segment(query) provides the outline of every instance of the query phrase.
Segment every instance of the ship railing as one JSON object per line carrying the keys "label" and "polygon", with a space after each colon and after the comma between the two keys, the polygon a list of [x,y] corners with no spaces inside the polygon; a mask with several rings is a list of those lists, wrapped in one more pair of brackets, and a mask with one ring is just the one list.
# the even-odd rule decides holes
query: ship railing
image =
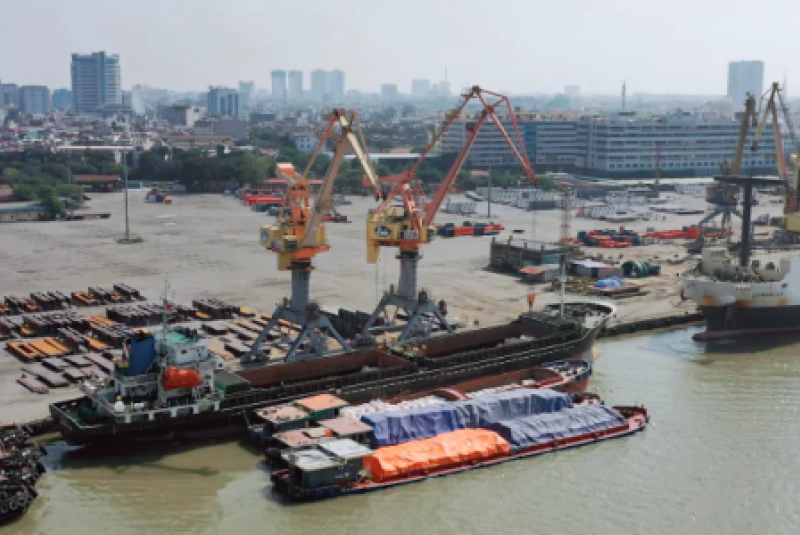
{"label": "ship railing", "polygon": [[343,392],[349,398],[366,399],[372,397],[372,393],[381,389],[404,390],[404,385],[408,385],[407,389],[422,390],[450,385],[455,381],[461,381],[484,376],[488,374],[495,374],[514,370],[526,364],[535,365],[546,361],[548,357],[563,350],[565,345],[553,347],[545,351],[502,359],[494,359],[481,362],[464,364],[443,370],[425,372],[409,377],[405,377],[394,380],[383,381]]}
{"label": "ship railing", "polygon": [[414,374],[417,369],[415,365],[404,366],[360,373],[342,377],[327,378],[290,384],[282,387],[273,387],[253,390],[246,392],[225,397],[221,405],[222,409],[266,401],[289,400],[301,397],[313,393],[340,389],[365,382],[373,382],[382,379]]}
{"label": "ship railing", "polygon": [[[548,346],[542,351],[536,351],[537,346],[521,353],[520,343],[483,351],[485,357],[476,361],[468,360],[446,370],[434,369],[410,373],[415,368],[407,367],[365,373],[345,378],[325,379],[266,389],[260,389],[224,398],[221,409],[270,401],[288,402],[316,392],[333,391],[353,399],[370,398],[372,393],[385,389],[402,390],[404,384],[417,389],[434,388],[452,384],[456,379],[460,381],[485,375],[511,371],[527,364],[533,366],[547,361],[549,357],[563,351],[571,345],[590,335],[591,331],[584,331],[581,337],[558,335],[561,339],[560,343],[553,344],[553,337],[539,341]],[[484,358],[493,352],[494,358]],[[504,349],[499,355],[496,349]]]}
{"label": "ship railing", "polygon": [[115,370],[114,373],[114,379],[124,386],[139,386],[149,384],[155,384],[158,380],[158,374],[156,373],[131,376],[126,376]]}

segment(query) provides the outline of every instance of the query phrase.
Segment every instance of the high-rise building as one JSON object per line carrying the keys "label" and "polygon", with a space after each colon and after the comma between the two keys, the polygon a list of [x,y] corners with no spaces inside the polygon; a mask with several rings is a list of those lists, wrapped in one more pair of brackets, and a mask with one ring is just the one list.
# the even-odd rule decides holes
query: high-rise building
{"label": "high-rise building", "polygon": [[53,103],[53,108],[60,111],[71,110],[73,107],[73,98],[72,91],[65,88],[61,88],[53,91],[52,99]]}
{"label": "high-rise building", "polygon": [[738,61],[729,63],[728,74],[727,96],[736,103],[743,102],[746,98],[747,93],[751,93],[758,99],[761,95],[763,91],[764,65],[763,61]]}
{"label": "high-rise building", "polygon": [[132,87],[131,94],[131,101],[130,105],[132,110],[134,114],[139,115],[143,115],[146,111],[146,107],[144,97],[144,86],[136,84]]}
{"label": "high-rise building", "polygon": [[327,87],[327,73],[319,69],[310,72],[310,90],[311,98],[316,101],[322,101],[325,95]]}
{"label": "high-rise building", "polygon": [[275,70],[271,72],[271,78],[272,96],[273,100],[282,102],[287,100],[287,73],[283,70]]}
{"label": "high-rise building", "polygon": [[332,98],[338,101],[344,97],[345,93],[345,73],[341,70],[336,69],[326,73],[326,93]]}
{"label": "high-rise building", "polygon": [[580,86],[576,85],[566,85],[564,89],[564,94],[569,97],[579,97],[581,93]]}
{"label": "high-rise building", "polygon": [[328,71],[317,69],[310,73],[310,90],[309,94],[311,99],[318,102],[334,100],[339,101],[343,99],[346,93],[345,84],[345,73],[341,70],[334,70]]}
{"label": "high-rise building", "polygon": [[20,111],[30,114],[39,115],[47,113],[51,110],[51,98],[49,88],[45,86],[22,86],[19,90],[19,95]]}
{"label": "high-rise building", "polygon": [[210,86],[207,96],[207,114],[210,116],[225,116],[235,118],[239,116],[240,110],[239,93],[235,89],[217,86]]}
{"label": "high-rise building", "polygon": [[381,84],[381,97],[384,102],[390,103],[396,101],[398,96],[398,88],[396,84]]}
{"label": "high-rise building", "polygon": [[121,73],[118,55],[108,55],[102,51],[87,55],[73,54],[71,65],[72,88],[75,112],[82,113],[94,112],[100,107],[110,104],[122,104]]}
{"label": "high-rise building", "polygon": [[288,74],[288,99],[296,102],[302,100],[303,96],[303,72],[299,70],[291,70]]}
{"label": "high-rise building", "polygon": [[0,99],[5,107],[12,106],[19,108],[20,104],[19,99],[19,87],[15,84],[2,84],[0,87]]}
{"label": "high-rise building", "polygon": [[240,112],[243,118],[244,117],[248,116],[252,107],[252,103],[255,93],[255,83],[252,81],[240,81],[238,85],[240,104]]}
{"label": "high-rise building", "polygon": [[430,88],[430,80],[426,79],[416,79],[412,81],[412,89],[411,93],[413,97],[418,98],[426,98],[429,96]]}

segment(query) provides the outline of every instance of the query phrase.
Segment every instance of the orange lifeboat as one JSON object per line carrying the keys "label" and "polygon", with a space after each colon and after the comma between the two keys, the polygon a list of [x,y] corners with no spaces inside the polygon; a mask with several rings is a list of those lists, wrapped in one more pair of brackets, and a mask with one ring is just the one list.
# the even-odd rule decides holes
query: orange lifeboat
{"label": "orange lifeboat", "polygon": [[162,380],[162,386],[168,390],[188,388],[194,388],[201,385],[201,379],[200,375],[197,371],[175,367],[170,367],[165,370]]}

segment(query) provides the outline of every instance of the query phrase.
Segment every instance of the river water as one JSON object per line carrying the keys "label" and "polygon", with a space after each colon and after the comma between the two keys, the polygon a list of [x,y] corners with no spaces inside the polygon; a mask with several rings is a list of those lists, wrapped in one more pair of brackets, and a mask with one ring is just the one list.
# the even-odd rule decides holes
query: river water
{"label": "river water", "polygon": [[647,431],[631,437],[365,495],[301,505],[284,504],[271,493],[267,475],[256,452],[239,442],[210,444],[182,451],[171,445],[156,452],[89,460],[54,445],[46,460],[50,470],[39,485],[41,497],[23,519],[0,530],[7,534],[166,533],[281,534],[285,533],[356,534],[528,534],[532,533],[587,534],[787,534],[800,532],[800,414],[800,359],[797,341],[773,340],[769,347],[758,343],[705,346],[691,342],[692,329],[626,339],[602,342],[591,389],[613,404],[645,404],[653,417]]}

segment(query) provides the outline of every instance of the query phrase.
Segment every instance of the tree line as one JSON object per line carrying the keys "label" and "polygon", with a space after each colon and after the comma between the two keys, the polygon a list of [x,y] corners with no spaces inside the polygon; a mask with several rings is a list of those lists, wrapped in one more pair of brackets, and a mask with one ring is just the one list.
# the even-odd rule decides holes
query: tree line
{"label": "tree line", "polygon": [[73,205],[80,205],[84,199],[83,190],[73,182],[73,176],[83,174],[120,174],[122,166],[115,163],[112,153],[92,151],[77,155],[35,148],[17,152],[0,152],[0,184],[11,186],[16,197],[26,201],[37,201],[45,206],[52,217],[63,214],[66,207],[63,198]]}

